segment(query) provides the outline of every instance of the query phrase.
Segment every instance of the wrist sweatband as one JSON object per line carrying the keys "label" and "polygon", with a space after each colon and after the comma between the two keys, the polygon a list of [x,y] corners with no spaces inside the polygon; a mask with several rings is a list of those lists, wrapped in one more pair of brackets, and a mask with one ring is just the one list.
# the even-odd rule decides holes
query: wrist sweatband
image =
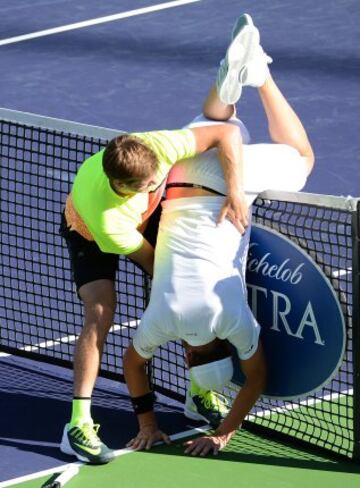
{"label": "wrist sweatband", "polygon": [[154,410],[153,409],[155,398],[155,396],[154,392],[150,392],[146,394],[138,397],[131,397],[131,401],[136,415],[141,414]]}

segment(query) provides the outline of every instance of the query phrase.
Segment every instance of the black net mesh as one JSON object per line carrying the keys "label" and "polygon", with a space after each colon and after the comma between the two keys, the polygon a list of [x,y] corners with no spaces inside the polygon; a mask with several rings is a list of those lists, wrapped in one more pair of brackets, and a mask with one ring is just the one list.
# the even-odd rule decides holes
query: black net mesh
{"label": "black net mesh", "polygon": [[300,439],[345,455],[351,456],[353,449],[353,371],[352,354],[353,350],[352,331],[352,212],[326,208],[313,204],[281,202],[259,200],[254,212],[256,221],[276,229],[296,243],[314,259],[329,279],[340,303],[345,320],[347,334],[346,349],[343,361],[339,371],[333,380],[316,393],[299,402],[281,402],[273,400],[264,400],[259,403],[260,410],[253,415],[254,422],[283,432]]}
{"label": "black net mesh", "polygon": [[[99,138],[76,135],[70,132],[45,129],[14,122],[2,121],[0,130],[1,170],[1,249],[0,346],[2,350],[70,366],[75,341],[82,324],[82,309],[72,285],[67,251],[58,232],[62,210],[74,176],[81,162],[105,145],[108,139],[99,133]],[[352,224],[350,211],[325,208],[314,203],[310,204],[258,199],[253,209],[254,221],[276,229],[303,248],[323,270],[331,282],[340,302],[346,323],[347,342],[344,360],[336,377],[318,392],[299,402],[268,400],[259,401],[248,419],[253,423],[350,457],[353,452],[353,383],[352,274]],[[145,275],[128,260],[121,257],[118,278],[118,309],[113,327],[108,337],[101,367],[103,375],[123,378],[122,357],[148,300],[149,284]],[[187,373],[184,364],[181,343],[170,343],[158,351],[152,363],[152,380],[156,389],[180,400],[184,399]],[[233,397],[235,392],[229,389],[226,393]]]}
{"label": "black net mesh", "polygon": [[[15,123],[1,122],[1,277],[1,346],[23,353],[40,354],[49,359],[71,361],[75,341],[82,325],[82,307],[74,292],[70,271],[67,250],[58,232],[64,203],[73,178],[82,161],[102,148],[108,141],[88,137],[72,135],[45,129],[30,127]],[[145,306],[147,289],[143,272],[124,258],[120,258],[118,289],[118,311],[105,348],[102,367],[104,373],[122,373],[121,358]]]}
{"label": "black net mesh", "polygon": [[[350,211],[323,208],[315,203],[310,204],[258,199],[253,208],[253,221],[273,228],[296,243],[313,258],[329,279],[339,300],[345,320],[347,335],[345,356],[339,371],[332,381],[317,392],[300,401],[282,401],[270,399],[261,399],[247,419],[259,426],[279,432],[339,454],[351,457],[354,449],[353,426],[353,384],[352,295],[352,216]],[[155,383],[182,396],[185,394],[185,380],[187,373],[182,361],[182,345],[173,343],[162,348],[156,357],[154,371]],[[226,389],[226,395],[233,399],[237,389]]]}

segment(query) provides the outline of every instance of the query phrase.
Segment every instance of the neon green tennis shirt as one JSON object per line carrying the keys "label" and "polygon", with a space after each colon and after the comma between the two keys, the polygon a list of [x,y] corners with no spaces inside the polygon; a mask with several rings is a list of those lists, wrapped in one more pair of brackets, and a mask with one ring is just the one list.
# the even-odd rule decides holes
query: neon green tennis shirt
{"label": "neon green tennis shirt", "polygon": [[[112,189],[109,181],[103,170],[102,162],[103,150],[85,160],[81,166],[74,181],[71,194],[73,205],[101,250],[106,253],[123,254],[129,254],[139,249],[143,243],[143,235],[136,229],[142,223],[142,213],[146,211],[148,206],[148,193],[138,193],[131,196],[123,197],[116,194]],[[159,161],[158,171],[156,177],[157,186],[161,183],[167,175],[171,167],[176,161],[192,157],[196,154],[196,148],[195,137],[190,129],[174,130],[167,130],[131,134],[141,139],[153,150]]]}

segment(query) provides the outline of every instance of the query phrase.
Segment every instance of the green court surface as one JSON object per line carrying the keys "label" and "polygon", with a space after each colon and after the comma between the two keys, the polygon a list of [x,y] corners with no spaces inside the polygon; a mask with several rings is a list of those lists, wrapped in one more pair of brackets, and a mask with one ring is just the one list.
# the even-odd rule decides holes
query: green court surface
{"label": "green court surface", "polygon": [[[186,486],[206,488],[244,487],[261,488],[302,488],[306,487],[347,488],[356,488],[360,486],[360,466],[350,463],[327,458],[292,447],[242,431],[235,436],[225,450],[216,457],[198,458],[183,455],[183,439],[176,441],[169,447],[159,446],[148,452],[136,452],[121,456],[108,465],[95,467],[91,466],[82,466],[80,473],[66,484],[66,488],[97,488],[101,487],[124,488],[178,488]],[[49,477],[30,481],[16,485],[20,488],[40,488]]]}
{"label": "green court surface", "polygon": [[331,401],[317,401],[312,404],[300,405],[278,412],[271,411],[267,414],[257,418],[257,424],[276,430],[280,430],[291,437],[306,441],[336,453],[349,456],[353,449],[353,421],[349,416],[348,412],[352,410],[352,397],[343,395],[335,396]]}

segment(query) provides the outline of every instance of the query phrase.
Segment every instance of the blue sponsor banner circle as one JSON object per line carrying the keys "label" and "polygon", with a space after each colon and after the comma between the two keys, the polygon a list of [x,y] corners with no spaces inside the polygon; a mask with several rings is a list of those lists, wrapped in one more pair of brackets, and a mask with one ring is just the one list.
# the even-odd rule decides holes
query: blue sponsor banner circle
{"label": "blue sponsor banner circle", "polygon": [[[249,305],[261,326],[261,338],[265,352],[268,374],[267,386],[263,396],[285,400],[302,397],[320,389],[324,385],[336,374],[343,358],[345,347],[345,325],[341,307],[329,279],[311,257],[292,241],[276,231],[255,223],[252,228],[247,265],[247,281]],[[237,361],[233,382],[239,385],[243,384],[244,378]]]}

